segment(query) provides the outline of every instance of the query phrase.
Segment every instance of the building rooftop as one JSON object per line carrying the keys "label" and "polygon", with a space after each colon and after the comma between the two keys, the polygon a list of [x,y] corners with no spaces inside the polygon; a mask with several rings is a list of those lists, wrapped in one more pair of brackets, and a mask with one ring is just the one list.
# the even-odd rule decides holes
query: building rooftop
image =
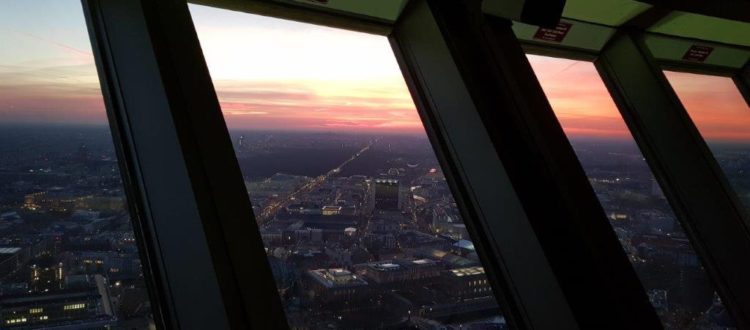
{"label": "building rooftop", "polygon": [[0,247],[0,254],[14,254],[21,250],[21,248],[19,247]]}
{"label": "building rooftop", "polygon": [[332,269],[323,269],[309,270],[308,275],[316,281],[328,288],[361,286],[368,285],[367,281],[345,269],[337,268]]}
{"label": "building rooftop", "polygon": [[454,275],[458,277],[459,277],[484,274],[485,272],[483,268],[478,266],[476,267],[469,267],[465,268],[451,269],[450,272]]}

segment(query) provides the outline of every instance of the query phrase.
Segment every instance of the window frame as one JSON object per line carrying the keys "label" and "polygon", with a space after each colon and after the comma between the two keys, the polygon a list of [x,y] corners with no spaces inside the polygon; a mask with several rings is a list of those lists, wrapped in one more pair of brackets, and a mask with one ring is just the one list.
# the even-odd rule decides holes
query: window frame
{"label": "window frame", "polygon": [[[254,219],[240,171],[185,1],[82,0],[109,120],[115,131],[118,158],[125,171],[131,206],[140,210],[137,227],[145,229],[137,233],[147,251],[149,267],[155,270],[150,276],[161,313],[154,315],[156,324],[164,328],[284,328],[286,322]],[[263,300],[252,298],[263,295]]]}
{"label": "window frame", "polygon": [[[262,244],[249,202],[233,150],[185,0],[144,1],[130,0],[82,0],[121,167],[138,237],[144,251],[144,266],[154,297],[156,323],[163,328],[247,327],[251,328],[286,327],[285,320]],[[398,21],[391,23],[367,17],[326,12],[311,6],[298,6],[267,0],[258,1],[220,0],[218,6],[227,9],[388,36],[431,141],[485,267],[508,321],[515,328],[583,328],[601,321],[601,315],[586,314],[602,301],[585,301],[586,295],[559,287],[579,287],[595,296],[596,284],[576,283],[575,270],[565,271],[560,258],[549,255],[557,242],[545,235],[557,228],[528,216],[530,206],[546,207],[520,193],[517,179],[507,167],[519,166],[509,161],[508,155],[514,153],[553,168],[564,162],[563,171],[574,172],[575,198],[586,201],[581,205],[560,194],[562,207],[583,207],[593,222],[602,211],[586,180],[581,179],[582,168],[569,145],[560,154],[549,149],[545,155],[521,153],[520,149],[501,147],[489,132],[497,123],[486,117],[492,103],[505,105],[514,111],[529,108],[545,119],[555,118],[546,98],[534,104],[524,104],[523,97],[538,97],[541,89],[529,67],[513,68],[522,45],[512,34],[507,20],[473,16],[476,12],[449,11],[455,4],[432,0],[412,0]],[[584,252],[585,265],[598,272],[610,266],[619,270],[632,269],[607,222],[592,231],[607,236],[605,251],[617,257],[603,265],[596,265],[596,259]],[[158,216],[178,205],[193,210],[185,215],[194,223],[182,235],[172,236]],[[635,293],[629,321],[637,324],[655,326],[653,309],[644,307],[642,288]],[[152,118],[134,106],[148,104],[134,99],[143,81],[159,88],[147,97],[160,104]],[[462,60],[478,54],[455,46],[466,45],[465,36],[480,47],[480,64],[501,69],[484,75]],[[527,49],[584,57],[600,61],[601,53],[573,51],[561,48],[524,44]],[[183,258],[175,246],[189,237],[195,240],[196,257],[190,263],[169,261]],[[456,115],[457,104],[471,116],[471,129],[458,127],[445,119]],[[477,94],[483,82],[508,93],[505,100]],[[442,86],[427,75],[442,68],[450,71],[455,80]],[[568,139],[556,129],[525,141],[528,147],[547,139]],[[178,276],[192,270],[199,272],[205,281],[194,281],[192,286],[179,285]],[[427,37],[437,44],[424,45],[414,36],[422,30],[410,20],[428,22]],[[165,159],[180,172],[156,180],[154,173],[166,173],[157,159]],[[439,97],[438,92],[447,87],[463,97],[456,103]],[[641,283],[630,272],[619,279],[626,287],[637,288]],[[437,45],[440,56],[433,62],[418,53]],[[461,150],[469,145],[488,152],[480,159]],[[175,201],[164,196],[172,191],[164,183],[184,188]],[[163,139],[162,153],[143,144],[154,138]],[[746,98],[750,63],[739,78]],[[466,30],[446,22],[484,21],[478,26],[469,23]],[[208,119],[208,128],[200,128],[192,121],[201,116]],[[522,81],[524,87],[512,88],[502,82],[511,79]],[[495,37],[510,45],[507,51],[495,46]],[[617,89],[617,83],[603,74],[604,83]],[[499,195],[510,212],[494,205]],[[564,222],[563,228],[580,231],[573,222]],[[518,255],[513,248],[527,249],[531,255]],[[142,69],[127,74],[126,63]],[[194,4],[217,4],[207,0],[194,0]],[[522,276],[532,266],[536,276]],[[216,144],[210,148],[199,139],[207,139]],[[259,272],[239,281],[252,269]],[[203,106],[201,115],[191,101]],[[146,41],[133,44],[138,34]],[[178,295],[197,298],[184,302]],[[585,243],[592,244],[596,239],[583,237]],[[509,125],[517,129],[525,123],[517,122]],[[539,286],[543,287],[547,296],[538,294]],[[666,174],[653,171],[658,180]],[[508,215],[513,221],[497,221]],[[154,126],[164,131],[154,135]],[[213,184],[230,189],[212,189]],[[250,222],[250,227],[232,218]],[[474,33],[486,38],[476,41]],[[546,126],[533,124],[535,130]]]}
{"label": "window frame", "polygon": [[[742,252],[717,251],[724,242],[716,235],[710,236],[703,230],[697,229],[689,218],[696,217],[685,206],[700,200],[699,196],[715,194],[726,196],[729,203],[721,207],[725,214],[732,214],[729,226],[724,232],[733,237],[730,244],[747,246],[750,241],[750,217],[714,157],[661,70],[668,70],[732,78],[743,97],[750,104],[750,60],[740,69],[716,65],[655,59],[642,39],[650,33],[626,24],[615,33],[605,47],[596,53],[553,44],[544,44],[528,41],[522,41],[526,50],[533,54],[579,60],[589,60],[594,56],[594,62],[627,125],[669,201],[699,255],[711,279],[722,297],[739,293],[739,298],[746,302],[750,297],[748,285],[731,280],[735,271],[745,274],[748,270]],[[679,156],[672,152],[667,152],[656,146],[662,144],[644,136],[649,135],[662,135],[643,124],[646,117],[633,107],[634,101],[622,92],[624,87],[633,89],[637,86],[623,86],[613,73],[612,65],[602,58],[611,50],[612,44],[623,38],[629,38],[638,50],[636,58],[648,63],[657,78],[657,83],[662,91],[658,97],[669,99],[679,121],[685,124],[680,130],[691,142],[691,149],[699,151],[696,156],[702,158],[707,167],[695,174],[707,182],[713,181],[716,186],[709,192],[691,192],[678,184],[679,180],[672,175],[679,166]],[[741,328],[750,324],[750,310],[748,304],[722,298],[724,303]],[[720,265],[715,262],[716,258],[726,259]],[[691,40],[697,43],[702,41],[686,38],[677,38]],[[707,248],[706,243],[712,244],[714,248]]]}
{"label": "window frame", "polygon": [[[626,117],[629,105],[628,101],[621,96],[616,95],[618,88],[618,82],[610,77],[606,68],[602,68],[607,64],[602,64],[598,56],[592,59],[591,53],[573,51],[566,49],[555,48],[541,49],[535,43],[535,47],[524,47],[528,54],[557,58],[589,62],[597,67],[598,76],[604,83],[618,110],[623,116],[623,121],[626,125],[629,133],[633,134],[633,140],[641,152],[643,153],[642,147],[643,139],[636,138],[633,129],[634,125],[632,117]],[[721,67],[696,65],[689,63],[685,63],[685,65],[679,65],[682,63],[661,62],[656,61],[662,69],[668,70],[734,78],[739,75],[736,71]],[[674,187],[663,187],[669,182],[664,180],[653,170],[652,166],[662,166],[644,153],[644,157],[653,176],[656,178],[657,182],[662,189],[674,189]],[[681,201],[675,201],[675,196],[671,195],[667,198],[670,208],[679,207]],[[675,210],[675,215],[680,223],[685,226],[684,213],[677,213]],[[694,239],[700,239],[696,234],[692,235],[688,234],[692,247]],[[703,256],[696,251],[702,265],[706,265]],[[713,276],[710,280],[713,282]],[[713,157],[713,153],[709,156]]]}
{"label": "window frame", "polygon": [[[538,301],[529,292],[510,292],[513,301],[523,309],[517,319],[516,327],[529,328],[606,327],[614,323],[628,324],[632,327],[659,327],[660,323],[617,239],[566,138],[556,120],[510,26],[510,21],[488,16],[476,17],[476,12],[437,1],[413,1],[410,5],[434,17],[453,61],[442,63],[444,68],[456,66],[462,77],[452,78],[462,82],[450,90],[442,77],[429,77],[430,70],[437,70],[437,59],[421,58],[409,53],[400,55],[412,61],[404,65],[408,82],[421,112],[435,112],[434,116],[449,115],[456,102],[439,97],[448,93],[467,90],[474,103],[462,104],[461,111],[480,114],[479,128],[491,132],[490,140],[478,139],[473,147],[493,149],[503,162],[486,164],[502,175],[509,176],[522,209],[537,213],[517,216],[535,232],[525,240],[533,241],[547,253],[546,260],[526,259],[522,264],[545,263],[556,268],[544,271],[566,289],[564,302],[548,301],[543,313]],[[545,178],[567,187],[561,191],[555,190],[551,203],[546,204],[536,198],[519,192],[519,187],[536,186]],[[579,230],[588,231],[589,235],[576,236],[577,241],[597,247],[598,252],[609,257],[594,260],[590,250],[578,245],[574,258],[554,253],[565,249],[563,236],[582,234]],[[553,175],[540,179],[519,169],[524,161],[539,164],[547,169],[561,169],[571,176],[564,178]],[[410,40],[396,29],[394,39],[404,38],[402,47],[415,53],[423,47],[436,57],[438,45],[426,45],[425,38]],[[507,282],[517,284],[516,289],[539,279],[524,278],[512,273],[524,267],[506,259]],[[550,206],[564,214],[562,223],[552,223],[537,211]],[[619,292],[596,277],[617,268],[616,280],[623,291]],[[600,306],[619,294],[624,294],[607,306],[628,305],[627,319],[618,316],[617,308],[603,310]],[[471,133],[454,128],[444,118],[443,123],[431,124],[455,137]],[[498,109],[508,109],[507,115],[521,121],[510,124],[492,115]],[[500,142],[497,132],[510,127],[513,142]],[[480,218],[479,224],[492,233],[492,225],[498,226],[498,222]],[[471,161],[468,157],[459,155],[454,161],[460,163]],[[521,150],[536,150],[541,148],[543,155],[526,153]],[[564,318],[561,314],[544,315],[553,310],[568,313]],[[559,266],[570,261],[584,267]],[[472,173],[465,171],[463,175],[471,182]],[[446,152],[460,153],[461,149],[457,147]],[[482,41],[476,43],[475,35],[481,35]],[[548,145],[549,141],[555,141],[555,147]],[[502,40],[502,47],[498,47],[497,40]],[[571,278],[578,278],[578,287]],[[511,230],[511,224],[501,224]],[[495,237],[495,244],[503,244]],[[498,99],[498,91],[504,95]],[[514,168],[511,173],[506,166]]]}
{"label": "window frame", "polygon": [[[750,269],[744,259],[745,253],[750,253],[750,236],[748,215],[715,159],[663,72],[665,68],[703,74],[710,72],[715,75],[732,76],[737,72],[723,67],[663,61],[654,58],[643,40],[644,33],[633,30],[625,29],[614,36],[601,52],[595,64],[618,108],[670,203],[723,301],[739,328],[748,326],[750,319],[750,283],[739,281],[737,273],[750,276]],[[644,104],[643,100],[661,104],[664,116],[655,116],[649,113],[650,105]],[[638,75],[645,83],[636,85],[633,75]],[[634,65],[625,64],[623,54],[627,54]],[[690,147],[674,148],[678,143],[685,143]],[[666,121],[677,125],[660,125]],[[722,222],[715,222],[714,218],[720,218]],[[646,89],[649,84],[654,90]]]}
{"label": "window frame", "polygon": [[740,92],[743,96],[749,107],[750,107],[750,60],[749,60],[743,68],[738,71],[732,76],[735,83]]}
{"label": "window frame", "polygon": [[[618,39],[629,36],[636,40],[639,58],[660,69],[727,77],[731,78],[750,106],[750,60],[740,69],[700,63],[660,60],[653,57],[642,39],[648,32],[625,24],[610,39],[603,49],[596,52],[549,43],[534,42],[529,40],[521,40],[524,50],[531,54],[593,62],[614,100],[638,146],[643,153],[655,178],[664,191],[672,209],[677,205],[683,209],[690,198],[685,197],[686,190],[674,184],[675,180],[664,178],[675,171],[669,165],[676,162],[677,157],[669,153],[660,152],[655,150],[652,142],[636,131],[659,134],[651,129],[645,129],[642,123],[643,117],[632,108],[633,101],[621,93],[623,86],[612,74],[612,66],[601,59]],[[700,151],[701,156],[711,169],[697,174],[705,179],[716,181],[721,188],[715,189],[717,193],[722,194],[731,202],[723,208],[727,213],[735,214],[730,225],[737,231],[727,230],[731,234],[744,233],[733,238],[735,244],[746,245],[750,240],[750,234],[747,230],[750,218],[738,198],[702,137],[685,111],[665,77],[659,83],[666,97],[677,101],[677,107],[682,108],[682,122],[687,122],[687,134],[692,135],[694,140],[692,149]],[[731,268],[745,274],[748,268],[743,266],[746,262],[743,257],[744,253],[719,253],[721,258],[733,260],[722,265],[725,269],[720,275],[719,267],[712,260],[706,261],[706,256],[716,249],[707,249],[703,246],[699,252],[696,246],[697,252],[712,281],[722,297],[741,290],[741,299],[745,300],[749,298],[748,285],[736,282],[732,284],[727,283],[733,272],[725,270]],[[687,218],[686,212],[674,210],[683,227],[688,226],[692,229],[685,229],[693,245],[698,244],[704,245],[708,240],[716,247],[722,244],[721,240],[714,238],[707,238],[703,230],[695,230],[695,226],[683,219]],[[722,299],[741,328],[750,322],[750,311],[747,304]],[[653,160],[659,156],[663,160]],[[695,193],[690,193],[695,201]],[[732,262],[737,266],[731,267]]]}

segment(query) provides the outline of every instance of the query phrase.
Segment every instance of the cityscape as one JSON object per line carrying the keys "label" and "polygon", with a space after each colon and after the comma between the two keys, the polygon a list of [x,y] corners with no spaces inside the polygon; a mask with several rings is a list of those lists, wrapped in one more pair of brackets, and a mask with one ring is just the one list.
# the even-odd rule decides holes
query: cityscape
{"label": "cityscape", "polygon": [[[504,296],[493,289],[482,263],[484,254],[471,229],[476,220],[458,204],[423,127],[390,46],[385,37],[190,4],[190,10],[225,119],[247,191],[261,237],[287,321],[291,329],[509,329],[502,312]],[[14,45],[0,54],[0,329],[156,329],[140,248],[109,129],[86,26],[79,0],[39,0],[32,2],[12,1],[0,3],[0,44]],[[733,330],[734,324],[598,74],[591,62],[530,55],[530,62],[604,210],[603,221],[609,221],[665,329]],[[741,203],[750,210],[750,147],[744,103],[730,79],[710,80],[666,72],[701,133]]]}
{"label": "cityscape", "polygon": [[[289,324],[294,329],[365,329],[386,328],[445,329],[503,329],[508,328],[466,225],[427,138],[419,135],[374,135],[310,132],[265,132],[233,130],[231,136]],[[3,328],[33,328],[48,324],[122,329],[154,327],[146,287],[111,139],[106,127],[45,126],[5,127],[0,132],[0,272],[0,300]],[[635,144],[628,141],[605,139],[572,139],[572,143],[605,210],[666,329],[731,329],[731,320]],[[749,196],[745,174],[750,168],[750,145],[712,145],[740,196]]]}
{"label": "cityscape", "polygon": [[[733,321],[724,307],[691,244],[636,144],[632,139],[610,139],[572,138],[571,143],[608,218],[643,285],[655,310],[661,319],[665,329],[734,329]],[[714,149],[718,161],[727,172],[729,181],[734,183],[738,193],[746,197],[750,190],[746,177],[743,173],[750,169],[750,145],[735,144],[731,145],[718,144]]]}
{"label": "cityscape", "polygon": [[364,329],[387,328],[448,329],[503,329],[507,327],[458,207],[426,137],[415,135],[359,135],[326,133],[238,132],[233,135],[238,158],[290,326],[296,329]]}
{"label": "cityscape", "polygon": [[36,328],[52,326],[66,326],[74,328],[152,329],[151,309],[135,237],[125,198],[111,137],[106,126],[51,126],[3,125],[0,129],[0,314],[1,328]]}

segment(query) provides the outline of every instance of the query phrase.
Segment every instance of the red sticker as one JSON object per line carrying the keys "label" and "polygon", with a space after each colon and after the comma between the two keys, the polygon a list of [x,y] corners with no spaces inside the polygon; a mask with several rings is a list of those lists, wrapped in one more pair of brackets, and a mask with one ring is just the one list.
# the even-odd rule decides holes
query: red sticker
{"label": "red sticker", "polygon": [[535,34],[533,38],[536,39],[552,42],[562,42],[572,26],[572,23],[563,22],[559,22],[556,27],[552,29],[544,28],[539,28]]}

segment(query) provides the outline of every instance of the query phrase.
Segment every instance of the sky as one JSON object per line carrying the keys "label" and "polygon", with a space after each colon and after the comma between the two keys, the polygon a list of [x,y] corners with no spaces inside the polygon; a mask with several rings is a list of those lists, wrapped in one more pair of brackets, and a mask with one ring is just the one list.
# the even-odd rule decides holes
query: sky
{"label": "sky", "polygon": [[701,75],[688,73],[665,71],[666,76],[700,132],[705,136],[711,136],[714,140],[733,141],[750,141],[750,109],[731,78],[727,77]]}
{"label": "sky", "polygon": [[80,1],[70,0],[36,0],[30,1],[0,0],[0,122],[11,123],[35,123],[39,122],[95,124],[104,122],[106,118],[92,53],[82,12]]}
{"label": "sky", "polygon": [[[558,119],[566,133],[572,137],[585,137],[632,138],[617,108],[592,62],[528,55],[529,60],[542,87]],[[710,141],[731,142],[750,142],[750,109],[732,79],[727,77],[665,71],[666,76],[689,115],[705,139]]]}
{"label": "sky", "polygon": [[[190,6],[201,44],[228,126],[232,129],[406,133],[424,134],[421,122],[388,42],[384,37],[199,6]],[[78,0],[38,0],[30,1],[0,0],[0,45],[14,45],[0,48],[0,123],[50,123],[103,124],[106,120],[103,103],[82,11]],[[610,97],[591,63],[534,56],[529,58],[564,129],[572,136],[622,138],[630,136]],[[709,139],[750,140],[750,118],[750,111],[728,77],[695,77],[687,74],[667,73],[699,127]]]}
{"label": "sky", "polygon": [[532,55],[526,55],[558,119],[566,134],[574,138],[581,137],[633,138],[632,137],[607,89],[592,63],[588,62]]}

